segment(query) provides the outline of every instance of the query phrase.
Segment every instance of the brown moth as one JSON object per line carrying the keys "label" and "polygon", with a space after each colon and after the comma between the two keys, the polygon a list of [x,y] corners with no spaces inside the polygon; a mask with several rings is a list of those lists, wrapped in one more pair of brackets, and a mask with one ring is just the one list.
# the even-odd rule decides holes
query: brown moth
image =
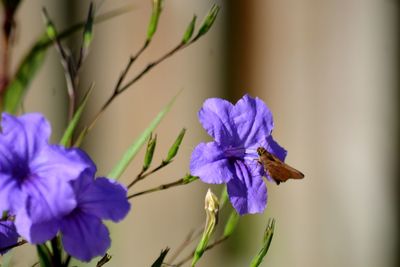
{"label": "brown moth", "polygon": [[283,162],[275,156],[267,151],[264,147],[258,147],[257,152],[259,156],[258,162],[263,165],[265,172],[267,172],[271,178],[275,180],[278,185],[282,182],[286,182],[289,179],[300,179],[304,178],[304,174]]}

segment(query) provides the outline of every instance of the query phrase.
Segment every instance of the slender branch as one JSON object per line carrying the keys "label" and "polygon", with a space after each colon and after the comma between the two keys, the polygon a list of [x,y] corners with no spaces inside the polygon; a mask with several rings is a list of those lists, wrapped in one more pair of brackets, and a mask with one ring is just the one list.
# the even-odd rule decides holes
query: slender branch
{"label": "slender branch", "polygon": [[[61,43],[60,38],[58,34],[55,34],[54,40],[56,48],[60,55],[62,65],[64,69],[64,73],[66,80],[67,88],[67,92],[69,100],[68,109],[68,122],[71,122],[75,109],[76,95],[75,97],[76,91],[76,67],[70,53],[65,50]],[[47,21],[51,21],[46,9],[47,8],[43,8],[43,13]]]}
{"label": "slender branch", "polygon": [[[154,62],[150,63],[137,75],[123,86],[121,88],[122,81],[117,83],[118,86],[115,87],[112,94],[106,101],[100,109],[86,128],[85,131],[90,131],[98,120],[99,118],[118,95],[125,91],[147,73],[156,66],[180,50],[185,48],[189,46],[194,43],[197,39],[188,43],[181,43]],[[125,78],[126,74],[131,66],[129,63],[132,60],[130,59],[124,71],[122,73],[119,80],[120,80],[123,75],[122,80]],[[139,54],[144,51],[139,50]],[[142,50],[144,50],[145,46]]]}
{"label": "slender branch", "polygon": [[[224,236],[219,239],[215,241],[211,244],[206,247],[205,250],[206,251],[211,249],[217,245],[221,244],[222,243],[230,237],[228,236]],[[188,261],[191,260],[195,252],[195,250],[193,250],[189,255],[179,262],[176,264],[171,266],[177,267],[179,267],[181,266]]]}
{"label": "slender branch", "polygon": [[120,89],[120,87],[126,76],[128,72],[132,65],[142,53],[143,53],[150,43],[149,39],[148,41],[147,39],[141,48],[135,55],[136,56],[131,56],[127,65],[124,70],[121,74],[116,85],[113,92],[117,94]]}
{"label": "slender branch", "polygon": [[162,168],[166,166],[173,161],[162,161],[159,166],[145,173],[145,171],[143,170],[139,173],[135,179],[126,187],[129,189],[133,186],[133,185],[142,180],[148,176],[156,172]]}
{"label": "slender branch", "polygon": [[133,64],[142,53],[143,53],[150,43],[150,41],[146,41],[143,45],[138,51],[135,55],[130,57],[128,62],[126,66],[120,75],[117,82],[115,86],[112,94],[109,98],[103,105],[87,127],[85,131],[90,131],[94,126],[97,121],[103,113],[112,102],[117,96],[119,93],[120,87],[130,69]]}
{"label": "slender branch", "polygon": [[157,60],[149,64],[136,76],[126,84],[122,87],[119,89],[118,94],[122,93],[124,91],[130,87],[130,86],[136,82],[148,72],[157,65],[173,55],[174,54],[181,49],[187,46],[183,43],[181,43],[178,45],[173,49]]}
{"label": "slender branch", "polygon": [[204,226],[205,225],[201,225],[201,226],[194,230],[190,231],[186,238],[185,239],[182,243],[177,249],[175,253],[172,255],[168,261],[171,262],[175,261],[175,260],[186,247],[202,234]]}
{"label": "slender branch", "polygon": [[136,193],[133,194],[127,197],[129,199],[142,195],[150,193],[167,189],[173,187],[186,184],[185,183],[183,178],[182,178],[178,180],[167,184],[163,184],[153,188],[149,189]]}
{"label": "slender branch", "polygon": [[27,241],[26,240],[22,240],[12,245],[0,248],[0,253],[2,253],[8,250],[16,247],[21,246],[27,243]]}

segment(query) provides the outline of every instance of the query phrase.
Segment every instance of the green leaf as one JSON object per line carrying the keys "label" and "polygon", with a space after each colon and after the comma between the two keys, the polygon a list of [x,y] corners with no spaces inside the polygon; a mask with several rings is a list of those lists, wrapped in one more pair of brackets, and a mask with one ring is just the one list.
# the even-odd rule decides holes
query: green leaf
{"label": "green leaf", "polygon": [[199,177],[190,175],[191,174],[187,174],[185,175],[187,176],[183,177],[182,182],[182,184],[188,184],[194,181],[199,179]]}
{"label": "green leaf", "polygon": [[171,108],[176,98],[180,94],[178,93],[167,105],[164,109],[160,111],[150,124],[142,133],[133,143],[127,150],[120,160],[110,172],[107,177],[113,179],[118,179],[126,169],[150,135],[158,125]]}
{"label": "green leaf", "polygon": [[[45,32],[36,42],[29,51],[19,65],[15,75],[8,85],[5,91],[4,106],[5,111],[15,114],[20,106],[23,98],[31,82],[42,65],[48,48],[54,43]],[[94,22],[97,23],[103,22],[112,18],[130,11],[132,8],[126,8],[116,9],[101,15],[95,18]],[[69,36],[73,33],[81,29],[85,26],[85,22],[81,22],[72,26],[58,35],[60,40]]]}
{"label": "green leaf", "polygon": [[221,193],[219,203],[220,201],[220,209],[222,209],[225,205],[228,199],[228,197],[227,188],[225,184]]}
{"label": "green leaf", "polygon": [[271,243],[274,231],[275,223],[275,219],[271,218],[270,218],[266,229],[264,233],[263,244],[262,248],[260,250],[256,256],[255,256],[250,265],[250,267],[256,267],[260,265],[263,259],[267,253]]}
{"label": "green leaf", "polygon": [[144,162],[142,170],[142,172],[146,171],[149,168],[152,161],[156,145],[157,139],[157,134],[153,139],[151,135],[150,135],[146,150],[146,153],[144,158]]}
{"label": "green leaf", "polygon": [[36,246],[39,259],[40,265],[42,267],[52,267],[51,261],[51,257],[50,252],[46,246],[47,245],[38,245]]}
{"label": "green leaf", "polygon": [[81,103],[75,113],[66,130],[65,131],[63,136],[60,142],[61,145],[65,146],[69,146],[72,137],[75,129],[78,124],[83,112],[84,108],[85,108],[90,95],[93,90],[94,86],[93,83],[83,98]]}
{"label": "green leaf", "polygon": [[194,37],[194,41],[201,37],[202,36],[207,33],[212,26],[217,16],[220,9],[220,8],[218,5],[214,4],[211,8],[208,13],[205,17],[201,26],[200,27],[198,32],[195,38]]}
{"label": "green leaf", "polygon": [[187,44],[192,36],[194,31],[196,21],[197,17],[198,16],[194,15],[184,34],[182,41],[182,43]]}
{"label": "green leaf", "polygon": [[161,14],[162,10],[162,8],[163,0],[153,0],[152,11],[152,13],[148,27],[147,36],[147,42],[150,42],[153,36],[157,29],[159,18]]}
{"label": "green leaf", "polygon": [[86,22],[84,27],[83,38],[83,46],[87,49],[90,45],[93,38],[93,31],[94,13],[93,2],[91,2],[90,5]]}
{"label": "green leaf", "polygon": [[234,209],[231,213],[226,224],[225,225],[223,235],[224,237],[228,237],[232,235],[232,234],[236,228],[239,221],[240,217]]}
{"label": "green leaf", "polygon": [[170,162],[176,155],[182,142],[183,138],[185,134],[186,130],[184,127],[179,134],[173,145],[171,147],[168,152],[167,157],[164,161],[166,164],[166,162]]}
{"label": "green leaf", "polygon": [[162,267],[163,263],[164,260],[166,256],[170,249],[167,247],[166,249],[162,250],[159,256],[156,260],[151,266],[152,267]]}
{"label": "green leaf", "polygon": [[16,114],[17,109],[21,103],[23,95],[24,95],[30,83],[40,67],[44,61],[46,51],[45,49],[47,44],[49,40],[46,34],[33,46],[29,54],[24,58],[17,71],[15,76],[8,85],[5,91],[4,106],[4,110],[10,113]]}
{"label": "green leaf", "polygon": [[43,19],[44,19],[46,26],[46,32],[49,39],[53,41],[56,40],[58,33],[56,28],[54,24],[50,18],[45,7],[43,7],[42,10]]}

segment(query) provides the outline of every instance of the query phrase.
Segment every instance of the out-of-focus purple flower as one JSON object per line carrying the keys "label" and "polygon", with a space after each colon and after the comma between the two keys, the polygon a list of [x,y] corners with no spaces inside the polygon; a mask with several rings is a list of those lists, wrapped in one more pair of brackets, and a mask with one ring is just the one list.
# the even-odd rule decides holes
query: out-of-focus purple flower
{"label": "out-of-focus purple flower", "polygon": [[0,220],[0,255],[6,254],[5,253],[9,250],[4,250],[4,248],[11,246],[17,243],[18,238],[19,236],[16,230],[14,223],[11,221],[4,220]]}
{"label": "out-of-focus purple flower", "polygon": [[223,99],[215,98],[207,99],[200,110],[198,115],[201,123],[210,136],[214,138],[213,142],[199,144],[192,153],[190,165],[191,174],[199,177],[203,182],[217,184],[226,183],[229,197],[232,204],[239,214],[258,213],[264,211],[267,201],[267,188],[261,176],[265,175],[271,180],[265,172],[263,167],[257,163],[258,156],[256,152],[257,147],[264,147],[283,161],[287,152],[273,140],[271,134],[273,127],[273,120],[271,112],[262,100],[246,95],[234,105]]}
{"label": "out-of-focus purple flower", "polygon": [[113,180],[101,177],[94,179],[95,173],[95,169],[91,168],[83,173],[77,180],[71,182],[77,201],[77,206],[73,211],[62,219],[61,224],[62,242],[65,250],[72,256],[83,261],[90,261],[93,257],[104,255],[110,244],[109,232],[101,220],[111,220],[115,222],[122,220],[127,214],[130,208],[130,204],[127,199],[127,191],[125,187]]}
{"label": "out-of-focus purple flower", "polygon": [[77,205],[74,192],[69,182],[78,178],[83,171],[90,167],[88,157],[78,149],[68,149],[55,145],[49,145],[48,141],[51,131],[48,121],[40,114],[31,113],[18,117],[3,113],[1,123],[2,131],[0,135],[0,212],[8,210],[16,216],[15,224],[18,233],[30,243],[41,243],[54,237],[58,230],[57,220],[72,211]]}

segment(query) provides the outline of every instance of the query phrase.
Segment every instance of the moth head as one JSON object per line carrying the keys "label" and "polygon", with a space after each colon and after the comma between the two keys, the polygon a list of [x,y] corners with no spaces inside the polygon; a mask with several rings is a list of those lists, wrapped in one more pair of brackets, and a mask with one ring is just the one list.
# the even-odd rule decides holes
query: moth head
{"label": "moth head", "polygon": [[266,150],[264,147],[258,147],[257,150],[258,155],[260,156],[264,154],[265,154]]}

